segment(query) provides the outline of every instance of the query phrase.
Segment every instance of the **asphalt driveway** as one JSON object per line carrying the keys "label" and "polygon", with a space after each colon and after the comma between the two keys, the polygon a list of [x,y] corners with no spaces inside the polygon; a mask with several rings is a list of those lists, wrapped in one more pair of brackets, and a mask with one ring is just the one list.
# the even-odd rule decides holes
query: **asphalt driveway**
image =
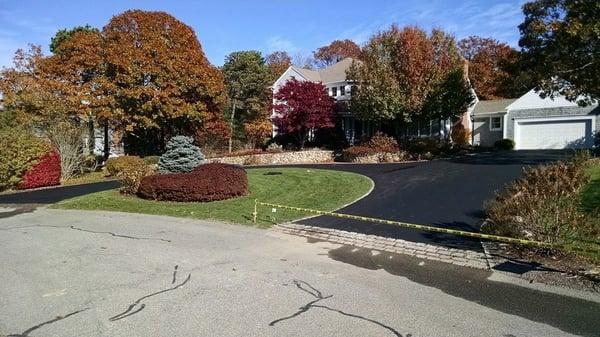
{"label": "asphalt driveway", "polygon": [[0,196],[0,204],[52,204],[64,200],[84,195],[111,189],[119,187],[119,182],[115,180],[107,181],[77,185],[62,186],[39,189],[14,193],[2,194]]}
{"label": "asphalt driveway", "polygon": [[[495,192],[522,175],[524,167],[546,163],[565,158],[569,154],[561,151],[520,151],[516,152],[482,153],[458,158],[414,163],[382,164],[349,164],[327,165],[327,169],[335,169],[360,173],[373,179],[376,188],[367,197],[338,211],[344,213],[471,231],[478,231],[484,217],[483,206],[485,201],[493,197]],[[325,227],[395,238],[404,240],[476,250],[482,249],[479,241],[440,233],[431,233],[360,221],[322,216],[301,221],[302,224]],[[322,164],[306,167],[324,168]]]}

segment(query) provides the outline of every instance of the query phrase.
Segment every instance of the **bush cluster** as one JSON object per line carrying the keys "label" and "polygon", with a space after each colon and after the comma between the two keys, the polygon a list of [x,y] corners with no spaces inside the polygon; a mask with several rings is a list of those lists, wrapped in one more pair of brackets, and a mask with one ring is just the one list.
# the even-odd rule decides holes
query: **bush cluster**
{"label": "bush cluster", "polygon": [[450,152],[452,151],[452,147],[450,143],[446,140],[433,138],[423,137],[425,138],[408,138],[404,139],[400,142],[400,146],[405,149],[411,153],[418,155],[432,156]]}
{"label": "bush cluster", "polygon": [[106,161],[105,167],[109,176],[116,177],[121,183],[120,192],[124,194],[135,194],[142,178],[152,173],[152,170],[146,162],[141,158],[137,156],[122,156],[118,157],[110,158]]}
{"label": "bush cluster", "polygon": [[581,194],[583,188],[587,183],[589,179],[585,173],[586,159],[579,157],[566,162],[560,162],[526,169],[523,178],[516,181],[509,185],[491,201],[487,202],[485,208],[490,221],[485,230],[500,235],[557,243],[564,243],[579,238],[600,238],[600,223],[582,210],[581,203],[582,199]]}
{"label": "bush cluster", "polygon": [[50,146],[40,138],[35,136],[27,130],[22,128],[8,128],[0,131],[0,190],[11,188],[18,185],[26,171],[30,169],[42,156],[50,150]]}
{"label": "bush cluster", "polygon": [[138,196],[145,199],[169,201],[202,202],[207,202],[219,200],[223,200],[248,194],[248,181],[246,172],[242,167],[217,163],[211,163],[196,167],[192,172],[186,173],[164,174],[149,176],[143,178],[138,190]]}
{"label": "bush cluster", "polygon": [[494,147],[497,149],[502,150],[513,150],[515,147],[515,142],[511,139],[500,139],[502,140],[498,140],[494,143]]}
{"label": "bush cluster", "polygon": [[342,154],[345,161],[356,161],[361,159],[359,158],[374,157],[377,162],[388,162],[401,160],[407,157],[407,153],[401,150],[394,138],[378,132],[369,140],[360,145],[355,145],[344,150]]}
{"label": "bush cluster", "polygon": [[157,165],[159,161],[160,157],[158,156],[146,156],[142,158],[147,165]]}
{"label": "bush cluster", "polygon": [[105,167],[108,176],[112,177],[116,177],[122,172],[128,168],[134,166],[140,162],[141,158],[137,156],[124,155],[126,156],[112,157],[106,160]]}
{"label": "bush cluster", "polygon": [[203,163],[205,158],[199,148],[193,144],[193,138],[185,136],[176,136],[171,138],[167,144],[165,153],[161,156],[158,162],[158,171],[162,173],[183,173],[192,171],[194,168]]}
{"label": "bush cluster", "polygon": [[33,165],[23,176],[18,186],[19,189],[28,189],[42,187],[60,185],[61,169],[60,157],[57,151],[54,150],[43,155],[36,164]]}

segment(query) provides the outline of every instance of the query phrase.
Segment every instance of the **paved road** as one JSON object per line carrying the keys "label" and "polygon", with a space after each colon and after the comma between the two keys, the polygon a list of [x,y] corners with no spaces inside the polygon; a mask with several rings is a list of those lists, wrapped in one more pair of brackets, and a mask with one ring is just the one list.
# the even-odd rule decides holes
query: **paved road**
{"label": "paved road", "polygon": [[404,336],[420,337],[429,336],[595,336],[600,329],[600,297],[590,294],[579,298],[549,293],[547,288],[535,289],[504,282],[494,273],[395,255],[324,243],[307,244],[303,239],[246,227],[183,219],[119,213],[48,210],[42,208],[33,212],[0,218],[0,336],[166,336]]}
{"label": "paved road", "polygon": [[[494,196],[494,192],[522,175],[524,166],[541,164],[564,158],[566,154],[562,152],[546,151],[520,151],[503,153],[485,153],[453,159],[414,163],[384,164],[380,165],[366,164],[350,164],[326,165],[326,169],[336,169],[360,173],[373,179],[375,187],[372,193],[365,198],[339,211],[359,215],[472,231],[478,231],[482,220],[484,202]],[[423,232],[367,222],[327,217],[317,217],[300,222],[309,225],[340,229],[425,243],[476,250],[482,249],[478,241],[445,234]],[[304,167],[325,168],[322,164]]]}

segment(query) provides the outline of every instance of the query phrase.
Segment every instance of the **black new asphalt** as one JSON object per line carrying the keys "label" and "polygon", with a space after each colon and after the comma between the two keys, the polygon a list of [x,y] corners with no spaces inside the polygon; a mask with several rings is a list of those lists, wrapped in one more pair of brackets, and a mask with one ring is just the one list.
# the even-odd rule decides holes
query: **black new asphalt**
{"label": "black new asphalt", "polygon": [[[293,165],[299,167],[321,168],[355,172],[370,177],[375,183],[374,189],[368,196],[340,210],[338,212],[471,231],[478,231],[484,215],[483,210],[484,202],[493,197],[495,192],[521,175],[525,166],[541,164],[565,158],[568,153],[558,151],[519,151],[517,152],[503,152],[482,153],[449,159],[410,163],[374,164]],[[476,250],[480,250],[481,246],[478,240],[437,233],[432,233],[361,221],[321,216],[301,221],[300,223],[401,239],[417,242]],[[115,180],[89,184],[51,188],[17,193],[0,195],[0,204],[51,204],[67,199],[100,191],[116,188],[119,184]]]}
{"label": "black new asphalt", "polygon": [[[568,154],[563,152],[549,151],[520,151],[484,153],[449,159],[410,163],[384,164],[359,164],[303,165],[302,167],[324,168],[348,171],[362,174],[371,178],[375,184],[374,190],[366,197],[338,211],[344,213],[471,231],[479,231],[484,215],[483,206],[486,200],[493,198],[495,192],[522,175],[524,167],[564,159]],[[475,250],[482,250],[479,240],[438,233],[433,233],[368,222],[321,216],[301,221],[299,223],[310,225],[356,232],[444,246]]]}
{"label": "black new asphalt", "polygon": [[65,186],[54,187],[14,193],[4,194],[0,195],[0,204],[52,204],[64,200],[88,194],[116,188],[120,186],[117,181],[105,181],[103,182]]}

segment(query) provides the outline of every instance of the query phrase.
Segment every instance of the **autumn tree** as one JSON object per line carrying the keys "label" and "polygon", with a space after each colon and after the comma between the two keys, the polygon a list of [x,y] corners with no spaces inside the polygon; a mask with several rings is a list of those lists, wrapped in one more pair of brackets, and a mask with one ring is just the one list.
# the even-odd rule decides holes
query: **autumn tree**
{"label": "autumn tree", "polygon": [[33,124],[48,120],[67,113],[68,107],[65,100],[55,94],[57,93],[52,89],[56,83],[45,72],[44,64],[47,58],[43,54],[40,46],[31,44],[29,50],[20,49],[16,51],[13,60],[13,67],[3,69],[0,75],[0,91],[3,97],[3,109],[13,115],[16,124]]}
{"label": "autumn tree", "polygon": [[209,63],[192,28],[186,25],[167,13],[137,10],[131,10],[113,17],[103,30],[107,82],[111,83],[114,109],[112,119],[132,136],[156,137],[158,149],[163,148],[167,138],[176,134],[191,134],[199,128],[205,128],[204,120],[221,117],[226,98],[226,94],[222,75],[219,70]]}
{"label": "autumn tree", "polygon": [[270,82],[272,83],[276,81],[289,67],[292,63],[292,60],[288,53],[284,51],[276,51],[266,56],[265,60],[270,74]]}
{"label": "autumn tree", "polygon": [[317,62],[320,67],[326,67],[338,62],[345,58],[351,57],[359,59],[361,51],[359,46],[354,42],[348,39],[343,40],[334,40],[331,44],[319,48],[313,53],[314,58]]}
{"label": "autumn tree", "polygon": [[463,74],[463,61],[458,52],[454,39],[443,31],[435,29],[429,34],[417,27],[407,27],[402,30],[393,25],[390,29],[381,32],[372,37],[363,49],[361,62],[355,62],[348,73],[348,78],[356,83],[351,98],[350,108],[354,115],[363,120],[398,120],[405,122],[427,119],[457,118],[471,103],[473,98]]}
{"label": "autumn tree", "polygon": [[85,26],[77,26],[73,28],[69,29],[62,29],[57,32],[53,38],[52,36],[49,48],[52,53],[57,53],[60,45],[61,44],[75,34],[80,32],[91,33],[100,33],[100,31],[96,28],[86,24]]}
{"label": "autumn tree", "polygon": [[600,1],[594,0],[537,0],[526,3],[523,7],[525,18],[523,23],[519,27],[521,34],[519,44],[522,48],[528,69],[537,81],[541,96],[551,96],[557,94],[565,95],[567,99],[584,104],[600,98],[600,31]]}
{"label": "autumn tree", "polygon": [[530,89],[527,84],[522,85],[520,91],[514,83],[518,79],[518,74],[512,73],[517,69],[517,63],[519,60],[518,52],[506,44],[490,38],[484,38],[477,36],[471,36],[458,42],[458,46],[462,55],[469,63],[469,69],[468,74],[472,85],[479,98],[486,100],[492,99],[517,97]]}
{"label": "autumn tree", "polygon": [[[250,141],[254,143],[267,136],[270,132],[271,127],[268,119],[269,115],[269,106],[271,102],[270,94],[268,87],[272,84],[269,69],[259,51],[238,51],[228,55],[222,68],[223,73],[230,101],[230,123],[232,131],[236,123],[243,124],[246,128],[246,133]],[[232,147],[231,134],[229,145],[229,151],[231,152]]]}
{"label": "autumn tree", "polygon": [[333,114],[334,106],[334,100],[328,94],[326,88],[323,84],[309,81],[298,81],[294,77],[285,83],[274,95],[275,102],[274,109],[275,114],[273,120],[279,131],[290,134],[295,136],[301,149],[303,148],[308,135],[309,131],[324,128],[330,128],[334,126],[334,118]]}
{"label": "autumn tree", "polygon": [[[111,117],[111,88],[105,77],[105,65],[103,51],[103,39],[99,30],[88,28],[82,29],[76,28],[68,32],[68,37],[63,36],[58,44],[57,39],[64,30],[59,32],[53,40],[54,46],[54,55],[48,57],[44,65],[44,71],[55,80],[56,84],[53,89],[64,99],[69,108],[69,115],[75,115],[87,123],[87,136],[88,140],[87,153],[93,154],[95,143],[95,132],[97,125],[107,128]],[[105,156],[108,157],[108,142],[105,146]]]}
{"label": "autumn tree", "polygon": [[62,167],[62,178],[67,179],[78,172],[82,162],[83,149],[81,127],[81,120],[85,120],[86,112],[80,108],[83,95],[90,95],[89,88],[83,83],[81,69],[74,71],[74,62],[68,57],[64,63],[52,56],[48,57],[43,56],[39,46],[32,46],[30,52],[17,51],[15,58],[15,67],[4,70],[0,78],[0,88],[5,100],[5,109],[16,116],[19,125],[35,129],[37,134],[45,136],[59,153]]}

